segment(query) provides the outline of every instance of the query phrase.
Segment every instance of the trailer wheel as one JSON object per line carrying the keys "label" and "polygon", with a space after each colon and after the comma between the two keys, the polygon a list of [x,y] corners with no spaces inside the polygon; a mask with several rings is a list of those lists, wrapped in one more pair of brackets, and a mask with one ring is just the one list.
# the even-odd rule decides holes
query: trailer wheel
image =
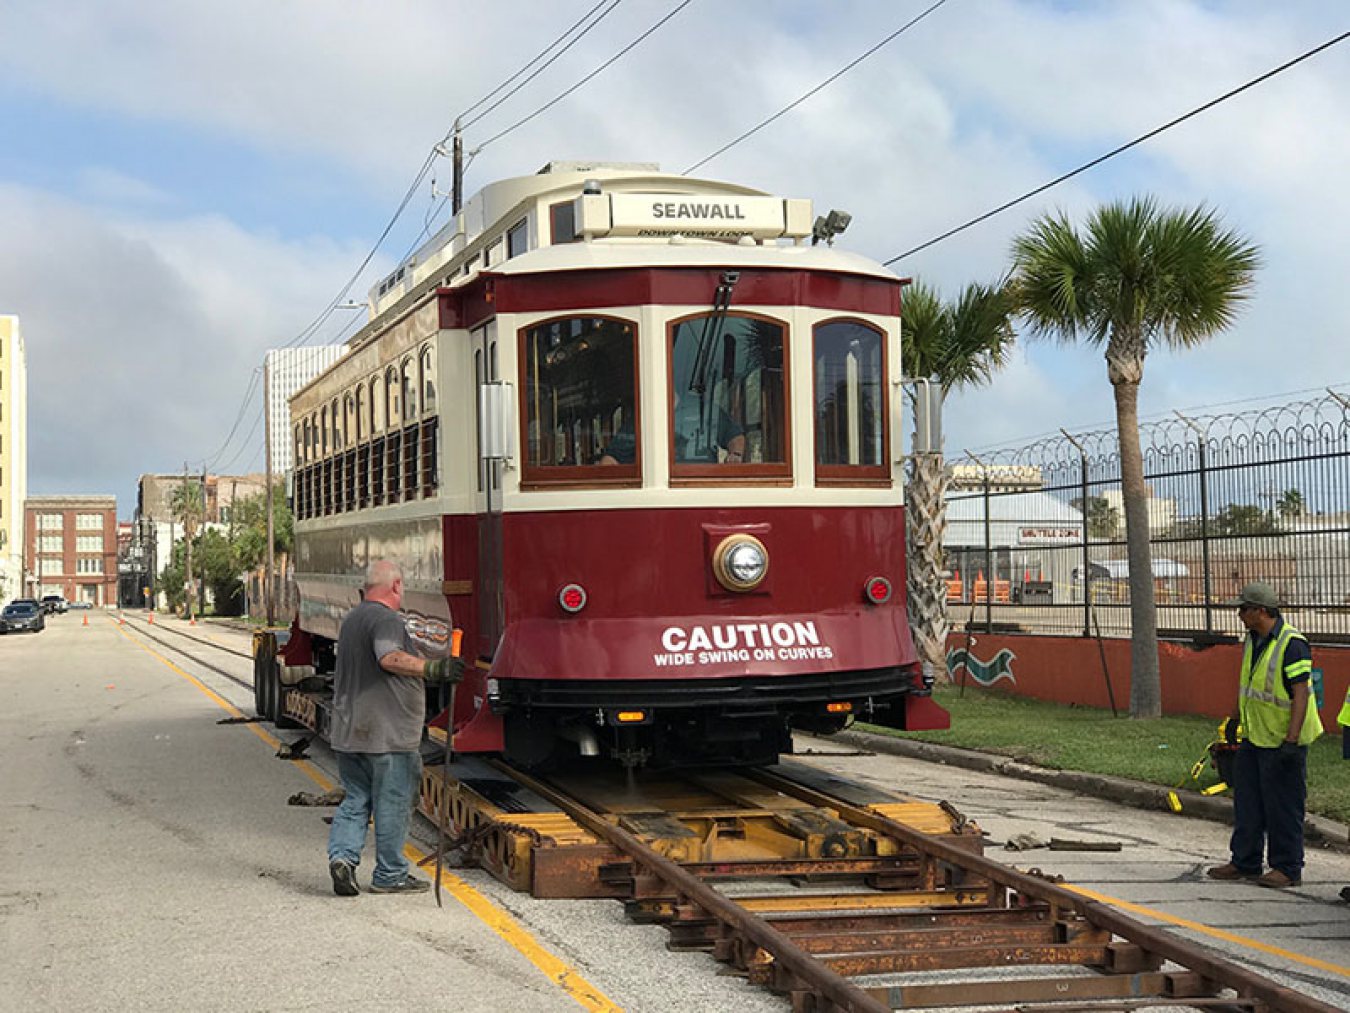
{"label": "trailer wheel", "polygon": [[271,719],[278,730],[289,730],[303,728],[303,724],[285,715],[285,696],[288,689],[281,683],[281,676],[280,665],[273,659],[270,666],[269,680],[272,708]]}
{"label": "trailer wheel", "polygon": [[265,682],[262,677],[263,661],[256,653],[253,660],[253,685],[255,714],[262,718],[267,718]]}

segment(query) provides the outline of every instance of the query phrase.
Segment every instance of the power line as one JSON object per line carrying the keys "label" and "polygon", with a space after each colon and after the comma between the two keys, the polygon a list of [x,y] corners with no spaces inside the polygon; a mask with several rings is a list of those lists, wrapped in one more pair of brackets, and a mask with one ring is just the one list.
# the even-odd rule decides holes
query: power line
{"label": "power line", "polygon": [[261,369],[256,367],[251,371],[250,381],[243,400],[233,423],[223,443],[216,453],[202,461],[202,469],[205,470],[213,466],[222,457],[238,429],[240,424],[251,401],[261,376]]}
{"label": "power line", "polygon": [[602,72],[662,27],[690,4],[694,0],[683,0],[679,4],[657,22],[622,49],[566,90],[515,123],[489,138],[474,149],[475,154],[521,127],[573,93]]}
{"label": "power line", "polygon": [[948,0],[938,0],[935,3],[822,82],[767,118],[683,171],[680,175],[687,175],[744,141],[804,102],[864,61],[944,5]]}
{"label": "power line", "polygon": [[1233,89],[1062,175],[999,206],[900,254],[883,263],[888,266],[951,237],[1060,184],[1192,118],[1312,57],[1350,37],[1350,31],[1341,34]]}
{"label": "power line", "polygon": [[486,101],[520,75],[557,45],[597,10],[607,3],[610,5],[555,54],[499,99],[477,115],[462,123],[462,128],[466,129],[484,118],[516,94],[582,39],[619,5],[623,0],[601,0],[580,20],[535,58],[524,66],[486,98],[481,100],[461,114],[461,118],[467,116],[469,112]]}

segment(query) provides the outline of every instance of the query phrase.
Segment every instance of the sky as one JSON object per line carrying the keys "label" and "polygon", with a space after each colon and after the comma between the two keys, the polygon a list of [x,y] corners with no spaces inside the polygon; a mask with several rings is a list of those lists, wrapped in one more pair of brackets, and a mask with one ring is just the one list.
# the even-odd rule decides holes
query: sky
{"label": "sky", "polygon": [[[228,5],[180,0],[7,0],[0,8],[0,312],[20,315],[29,360],[30,494],[112,492],[129,519],[139,474],[202,467],[228,474],[262,469],[260,399],[243,400],[266,349],[293,341],[347,285],[396,209],[423,160],[455,120],[594,7],[593,0],[506,0],[488,5],[450,0],[238,0]],[[1131,0],[951,0],[816,95],[697,172],[852,213],[841,247],[886,261],[1347,31],[1350,8],[1316,0]],[[1198,349],[1150,354],[1140,397],[1143,416],[1350,388],[1347,222],[1350,218],[1350,40],[1087,173],[892,266],[953,296],[971,281],[993,282],[1007,271],[1011,240],[1038,215],[1061,210],[1077,221],[1103,202],[1149,193],[1167,206],[1209,205],[1263,251],[1256,289],[1235,326]],[[589,83],[502,139],[482,143],[559,95],[667,15],[677,0],[623,0],[579,42],[509,100],[466,130],[467,192],[559,159],[647,160],[679,173],[796,99],[932,4],[932,0],[695,0]],[[1111,424],[1114,403],[1100,351],[1019,337],[1012,360],[991,385],[954,394],[945,421],[948,455]],[[348,297],[361,301],[372,283],[442,221],[430,181],[422,185]],[[361,315],[339,310],[311,340],[339,341]],[[448,189],[449,163],[437,159],[437,186]]]}

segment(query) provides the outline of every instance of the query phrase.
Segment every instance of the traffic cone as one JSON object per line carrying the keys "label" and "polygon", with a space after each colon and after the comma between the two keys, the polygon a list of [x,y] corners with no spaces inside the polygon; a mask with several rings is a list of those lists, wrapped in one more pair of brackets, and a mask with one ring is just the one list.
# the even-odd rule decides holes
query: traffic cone
{"label": "traffic cone", "polygon": [[83,617],[82,626],[86,627],[89,625],[87,612]]}
{"label": "traffic cone", "polygon": [[154,612],[150,610],[148,617],[148,624],[153,625],[154,623]]}

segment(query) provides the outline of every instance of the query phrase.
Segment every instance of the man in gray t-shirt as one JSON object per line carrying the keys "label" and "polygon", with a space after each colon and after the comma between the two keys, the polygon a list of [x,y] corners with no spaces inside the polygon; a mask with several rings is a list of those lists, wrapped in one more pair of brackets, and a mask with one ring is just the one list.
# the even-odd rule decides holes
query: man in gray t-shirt
{"label": "man in gray t-shirt", "polygon": [[333,818],[328,844],[329,866],[335,894],[354,897],[359,891],[355,874],[372,817],[375,828],[376,863],[369,889],[373,893],[408,893],[429,890],[428,882],[411,877],[409,863],[403,854],[413,802],[420,787],[421,766],[419,750],[425,714],[425,685],[459,681],[464,666],[457,657],[428,661],[414,655],[401,613],[403,585],[400,569],[388,561],[373,562],[367,573],[363,601],[347,614],[342,624],[337,645],[330,743],[335,752],[345,796]]}

